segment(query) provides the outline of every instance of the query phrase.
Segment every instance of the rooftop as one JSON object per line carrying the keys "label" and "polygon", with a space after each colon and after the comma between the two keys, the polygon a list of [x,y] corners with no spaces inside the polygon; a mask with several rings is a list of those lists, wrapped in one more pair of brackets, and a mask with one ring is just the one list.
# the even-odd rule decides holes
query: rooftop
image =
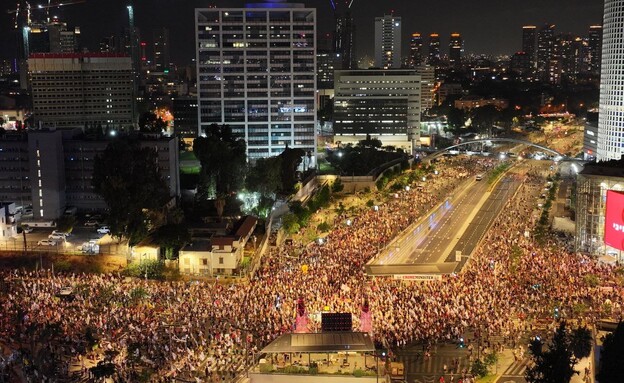
{"label": "rooftop", "polygon": [[373,352],[375,349],[372,339],[368,333],[358,332],[325,332],[321,333],[296,333],[284,334],[268,345],[260,352],[265,353],[332,353],[348,351],[353,352]]}
{"label": "rooftop", "polygon": [[624,177],[624,154],[621,159],[617,160],[601,161],[600,162],[588,163],[584,166],[584,169],[578,174],[585,175],[597,176],[620,177]]}

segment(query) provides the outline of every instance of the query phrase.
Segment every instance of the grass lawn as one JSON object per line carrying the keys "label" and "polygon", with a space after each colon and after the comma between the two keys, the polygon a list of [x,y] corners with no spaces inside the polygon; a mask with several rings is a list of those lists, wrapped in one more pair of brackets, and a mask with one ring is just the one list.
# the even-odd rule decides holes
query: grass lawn
{"label": "grass lawn", "polygon": [[183,151],[179,153],[180,170],[181,174],[200,174],[201,166],[194,153],[190,151]]}
{"label": "grass lawn", "polygon": [[179,161],[196,161],[198,160],[193,151],[181,151],[179,154]]}

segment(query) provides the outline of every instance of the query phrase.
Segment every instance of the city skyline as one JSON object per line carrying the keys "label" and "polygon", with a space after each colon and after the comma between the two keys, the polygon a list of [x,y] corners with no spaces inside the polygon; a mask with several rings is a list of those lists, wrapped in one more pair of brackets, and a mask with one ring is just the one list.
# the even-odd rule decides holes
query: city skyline
{"label": "city skyline", "polygon": [[[522,26],[527,24],[540,26],[546,22],[555,24],[557,31],[587,36],[590,24],[602,24],[603,1],[588,1],[572,0],[563,8],[555,1],[529,1],[513,4],[501,4],[488,0],[475,4],[451,0],[442,4],[434,3],[426,7],[415,3],[387,2],[382,3],[360,0],[353,4],[353,16],[357,26],[356,49],[357,57],[373,56],[374,18],[393,12],[403,19],[402,36],[402,52],[408,52],[409,38],[416,31],[427,37],[430,33],[440,33],[442,46],[447,46],[451,32],[460,32],[464,40],[466,54],[473,53],[494,55],[499,54],[512,54],[521,49]],[[171,55],[174,62],[181,64],[189,63],[194,56],[193,12],[195,8],[210,6],[242,7],[246,1],[234,1],[216,0],[210,3],[198,0],[178,1],[174,18],[168,9],[173,3],[169,0],[154,0],[149,3],[137,1],[135,5],[136,24],[142,31],[142,40],[150,41],[154,30],[165,27],[171,30]],[[81,27],[83,43],[92,50],[96,50],[97,43],[105,36],[119,32],[127,24],[126,1],[114,0],[105,3],[89,0],[87,2],[51,12],[69,25]],[[327,33],[333,30],[334,17],[328,0],[300,1],[308,7],[317,8],[319,33]],[[7,13],[8,3],[0,17],[1,33],[5,35],[13,30],[13,15]],[[15,45],[12,39],[3,39],[0,43],[0,58],[8,59],[14,56]]]}

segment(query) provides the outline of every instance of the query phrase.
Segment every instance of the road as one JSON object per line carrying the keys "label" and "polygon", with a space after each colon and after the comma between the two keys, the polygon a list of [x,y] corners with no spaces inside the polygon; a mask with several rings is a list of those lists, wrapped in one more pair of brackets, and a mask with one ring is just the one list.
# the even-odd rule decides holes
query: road
{"label": "road", "polygon": [[486,181],[472,181],[466,185],[464,190],[458,194],[457,198],[450,198],[429,214],[427,218],[422,221],[399,239],[381,256],[377,258],[373,264],[385,265],[397,264],[432,263],[443,261],[441,253],[445,250],[449,240],[454,236],[458,229],[478,204],[483,195],[487,191],[488,185]]}
{"label": "road", "polygon": [[[454,197],[450,197],[423,220],[412,227],[367,266],[367,273],[375,275],[392,274],[449,273],[459,271],[475,248],[507,201],[521,184],[517,176],[512,173],[502,178],[488,195],[489,184],[485,181],[472,181]],[[455,257],[457,250],[463,255],[461,262],[456,262]],[[523,171],[525,165],[520,165]]]}
{"label": "road", "polygon": [[505,204],[513,195],[517,191],[521,184],[521,182],[515,174],[511,173],[501,179],[483,205],[476,214],[466,229],[458,239],[457,243],[452,249],[448,255],[446,261],[451,262],[455,260],[455,254],[459,251],[462,255],[462,260],[457,267],[456,272],[460,270],[467,260],[469,255],[475,250],[478,244],[498,215],[502,211]]}

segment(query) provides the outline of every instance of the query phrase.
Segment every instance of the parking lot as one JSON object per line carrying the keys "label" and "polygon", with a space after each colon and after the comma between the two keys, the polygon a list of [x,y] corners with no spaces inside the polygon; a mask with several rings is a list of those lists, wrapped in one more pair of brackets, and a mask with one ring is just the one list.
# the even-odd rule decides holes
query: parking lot
{"label": "parking lot", "polygon": [[[101,234],[97,232],[98,226],[86,227],[84,224],[85,220],[83,218],[73,229],[70,235],[67,236],[65,240],[60,239],[56,239],[54,245],[43,244],[39,241],[47,240],[49,236],[55,229],[54,227],[33,227],[31,232],[25,234],[26,248],[27,251],[34,251],[53,252],[73,254],[97,254],[126,255],[129,250],[125,241],[120,242],[107,234]],[[24,234],[19,233],[17,237],[14,237],[7,240],[0,240],[0,251],[24,251]]]}

